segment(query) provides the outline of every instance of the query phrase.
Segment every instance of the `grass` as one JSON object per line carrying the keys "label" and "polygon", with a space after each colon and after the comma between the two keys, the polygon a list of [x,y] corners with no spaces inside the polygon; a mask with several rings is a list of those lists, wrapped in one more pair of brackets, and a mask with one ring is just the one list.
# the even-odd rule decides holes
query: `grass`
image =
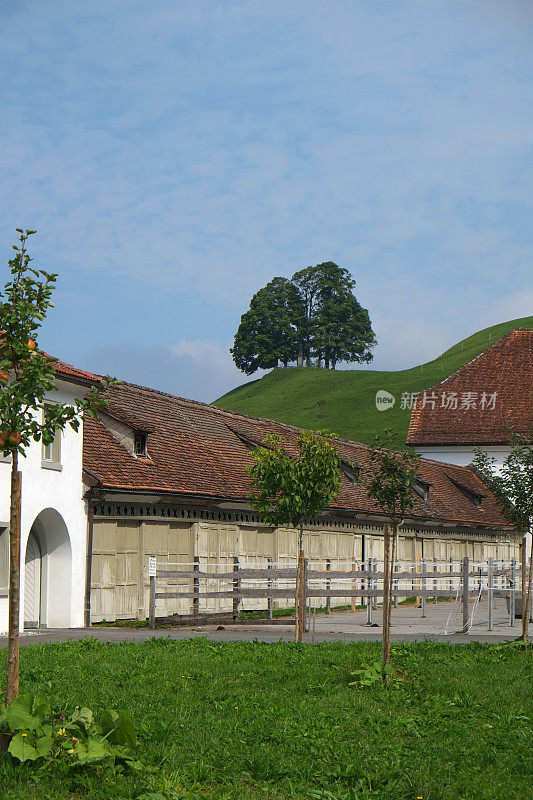
{"label": "grass", "polygon": [[[217,406],[252,416],[264,417],[310,429],[328,429],[345,438],[368,443],[387,426],[398,432],[400,442],[405,442],[411,411],[399,408],[402,392],[417,392],[436,385],[493,344],[506,333],[517,328],[533,328],[533,317],[525,317],[496,325],[478,332],[458,343],[431,362],[405,370],[392,372],[354,369],[333,371],[310,368],[291,368],[274,370],[260,379],[237,387],[214,402]],[[384,389],[397,397],[394,408],[384,411],[376,411],[375,396],[378,389]]]}
{"label": "grass", "polygon": [[215,800],[285,800],[289,797],[316,800],[520,800],[531,797],[531,654],[508,645],[468,644],[456,647],[435,643],[393,645],[393,661],[408,677],[398,687],[386,690],[377,685],[360,690],[348,685],[352,669],[379,659],[379,646],[371,643],[309,645],[248,643],[214,644],[201,638],[183,641],[152,639],[144,643],[103,644],[91,639],[76,643],[26,646],[22,652],[22,688],[48,695],[56,706],[70,711],[78,703],[97,709],[112,707],[130,712],[138,729],[141,760],[154,770],[137,776],[90,771],[38,777],[31,769],[0,762],[0,797],[7,800],[86,800],[151,797]]}

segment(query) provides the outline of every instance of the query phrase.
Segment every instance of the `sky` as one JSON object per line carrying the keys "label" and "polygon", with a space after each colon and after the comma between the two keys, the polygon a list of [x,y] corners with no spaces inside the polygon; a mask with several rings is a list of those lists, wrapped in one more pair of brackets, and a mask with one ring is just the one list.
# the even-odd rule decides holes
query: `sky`
{"label": "sky", "polygon": [[16,226],[38,229],[29,248],[37,266],[59,273],[55,302],[38,340],[41,347],[81,367],[208,402],[249,379],[234,367],[229,351],[233,336],[254,292],[278,275],[288,276],[305,266],[331,260],[352,271],[359,302],[368,309],[378,341],[372,368],[398,369],[423,363],[479,328],[533,313],[533,3],[529,0],[290,0],[182,0],[70,0],[0,0],[0,256],[5,278]]}

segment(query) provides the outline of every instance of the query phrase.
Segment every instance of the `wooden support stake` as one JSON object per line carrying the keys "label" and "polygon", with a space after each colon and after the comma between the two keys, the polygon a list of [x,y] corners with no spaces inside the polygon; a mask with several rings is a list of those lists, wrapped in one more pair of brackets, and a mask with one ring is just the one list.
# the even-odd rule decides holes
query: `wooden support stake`
{"label": "wooden support stake", "polygon": [[19,695],[19,639],[20,617],[20,573],[21,551],[21,483],[22,477],[21,472],[17,470],[17,452],[13,451],[12,456],[10,526],[10,554],[8,625],[8,655],[5,702],[6,706]]}
{"label": "wooden support stake", "polygon": [[[326,614],[330,615],[331,611],[331,598],[328,593],[326,597]],[[329,594],[331,587],[331,581],[328,577],[326,580],[326,590]],[[331,563],[330,559],[326,559],[326,570],[327,572],[331,571]],[[352,567],[353,569],[353,562]],[[353,604],[353,599],[352,602]]]}
{"label": "wooden support stake", "polygon": [[[373,598],[369,595],[367,599],[367,625],[372,625],[372,608]],[[372,570],[372,558],[368,558],[368,578],[367,582],[369,591],[373,589]]]}
{"label": "wooden support stake", "polygon": [[511,561],[510,578],[510,604],[509,602],[510,610],[510,626],[513,627],[515,626],[515,607],[516,573],[516,563],[514,559]]}
{"label": "wooden support stake", "polygon": [[155,628],[155,614],[156,592],[156,579],[155,575],[150,575],[149,580],[149,628],[153,631]]}
{"label": "wooden support stake", "polygon": [[[271,597],[268,597],[267,603],[268,617],[269,621],[273,619],[273,601]],[[268,565],[268,569],[271,570],[273,569],[272,558],[267,558]],[[272,580],[273,579],[269,578],[267,583],[269,592],[272,588]]]}
{"label": "wooden support stake", "polygon": [[[193,599],[193,604],[192,612],[194,617],[199,617],[199,606],[200,602],[199,593],[199,584],[200,582],[198,577],[193,577],[193,590],[194,594]],[[193,561],[193,569],[196,573],[200,571],[200,561],[199,556],[194,556]]]}
{"label": "wooden support stake", "polygon": [[462,624],[463,622],[462,632],[467,634],[469,627],[469,560],[468,556],[464,556],[462,563]]}
{"label": "wooden support stake", "polygon": [[[421,605],[422,615],[421,613],[422,618],[426,618],[426,596],[424,592],[421,597]],[[426,587],[426,579],[422,577],[421,581],[421,585],[418,587],[425,591]],[[426,565],[424,560],[421,561],[422,572],[425,573],[426,571]]]}
{"label": "wooden support stake", "polygon": [[[232,613],[233,621],[237,620],[239,612],[240,596],[233,596],[233,608]],[[233,592],[239,592],[241,587],[241,581],[239,577],[233,579]],[[234,573],[238,573],[239,569],[239,560],[238,556],[233,556],[233,569]]]}
{"label": "wooden support stake", "polygon": [[493,630],[493,597],[494,569],[494,565],[493,558],[489,558],[488,561],[488,630],[491,631]]}

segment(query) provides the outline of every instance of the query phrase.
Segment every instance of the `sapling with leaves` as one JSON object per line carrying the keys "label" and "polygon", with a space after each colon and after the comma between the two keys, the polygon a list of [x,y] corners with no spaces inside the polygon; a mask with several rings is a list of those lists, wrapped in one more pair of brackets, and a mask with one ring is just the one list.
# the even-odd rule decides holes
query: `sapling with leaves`
{"label": "sapling with leaves", "polygon": [[52,298],[58,274],[33,268],[27,250],[27,240],[36,231],[17,229],[19,236],[17,245],[12,245],[16,255],[9,261],[10,278],[0,292],[0,453],[11,458],[11,487],[9,533],[10,552],[9,575],[9,617],[7,679],[5,701],[7,705],[18,696],[19,680],[20,572],[21,549],[20,530],[21,474],[19,470],[19,456],[24,457],[32,442],[41,442],[44,446],[53,443],[56,433],[68,426],[77,431],[84,413],[94,416],[106,405],[104,397],[105,390],[112,380],[108,378],[103,379],[100,386],[93,386],[83,398],[75,399],[72,404],[52,401],[43,412],[45,399],[49,399],[56,387],[55,359],[40,350],[37,344],[37,334],[52,304]]}
{"label": "sapling with leaves", "polygon": [[473,464],[477,472],[494,497],[504,517],[522,534],[521,549],[522,615],[522,638],[525,644],[528,639],[528,626],[531,603],[531,560],[528,577],[526,565],[526,542],[528,535],[533,538],[533,438],[514,436],[511,442],[511,451],[504,460],[501,469],[497,471],[495,459],[478,447]]}
{"label": "sapling with leaves", "polygon": [[394,560],[394,550],[399,526],[407,512],[414,506],[416,496],[413,490],[420,458],[412,452],[398,449],[395,434],[387,428],[383,435],[376,436],[373,444],[368,450],[370,465],[369,475],[365,485],[368,497],[374,500],[389,521],[384,527],[384,537],[382,651],[382,679],[386,683],[389,671],[388,666],[390,658],[391,585]]}
{"label": "sapling with leaves", "polygon": [[337,498],[340,487],[340,461],[331,434],[326,431],[303,431],[297,436],[298,455],[292,457],[283,446],[282,436],[268,435],[261,446],[255,449],[252,454],[254,462],[248,469],[252,479],[253,491],[250,500],[253,508],[259,512],[265,522],[274,526],[291,525],[297,530],[297,545],[298,559],[295,602],[296,616],[296,642],[303,642],[304,620],[304,584],[305,576],[303,538],[304,520],[314,518]]}

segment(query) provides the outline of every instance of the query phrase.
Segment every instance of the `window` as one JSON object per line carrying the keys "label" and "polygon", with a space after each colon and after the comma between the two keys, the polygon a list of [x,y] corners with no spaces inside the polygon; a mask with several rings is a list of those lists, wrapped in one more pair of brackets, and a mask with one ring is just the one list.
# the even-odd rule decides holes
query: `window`
{"label": "window", "polygon": [[258,445],[240,435],[238,437],[248,450],[252,451],[256,449],[257,449]]}
{"label": "window", "polygon": [[[52,443],[46,444],[43,443],[42,450],[42,466],[46,468],[60,468],[61,462],[61,431],[58,430]],[[50,406],[45,405],[43,414],[44,413],[45,417]]]}
{"label": "window", "polygon": [[465,497],[478,508],[482,511],[485,511],[482,507],[482,501],[483,495],[478,493],[464,485],[450,476],[449,474],[448,477],[451,481],[461,492]]}
{"label": "window", "polygon": [[421,498],[426,501],[429,499],[429,494],[430,484],[420,478],[416,478],[413,485],[413,491]]}
{"label": "window", "polygon": [[355,485],[359,478],[359,468],[351,465],[341,460],[340,467],[342,472],[349,482]]}
{"label": "window", "polygon": [[147,457],[147,434],[139,432],[135,434],[134,441],[134,454],[139,457]]}

